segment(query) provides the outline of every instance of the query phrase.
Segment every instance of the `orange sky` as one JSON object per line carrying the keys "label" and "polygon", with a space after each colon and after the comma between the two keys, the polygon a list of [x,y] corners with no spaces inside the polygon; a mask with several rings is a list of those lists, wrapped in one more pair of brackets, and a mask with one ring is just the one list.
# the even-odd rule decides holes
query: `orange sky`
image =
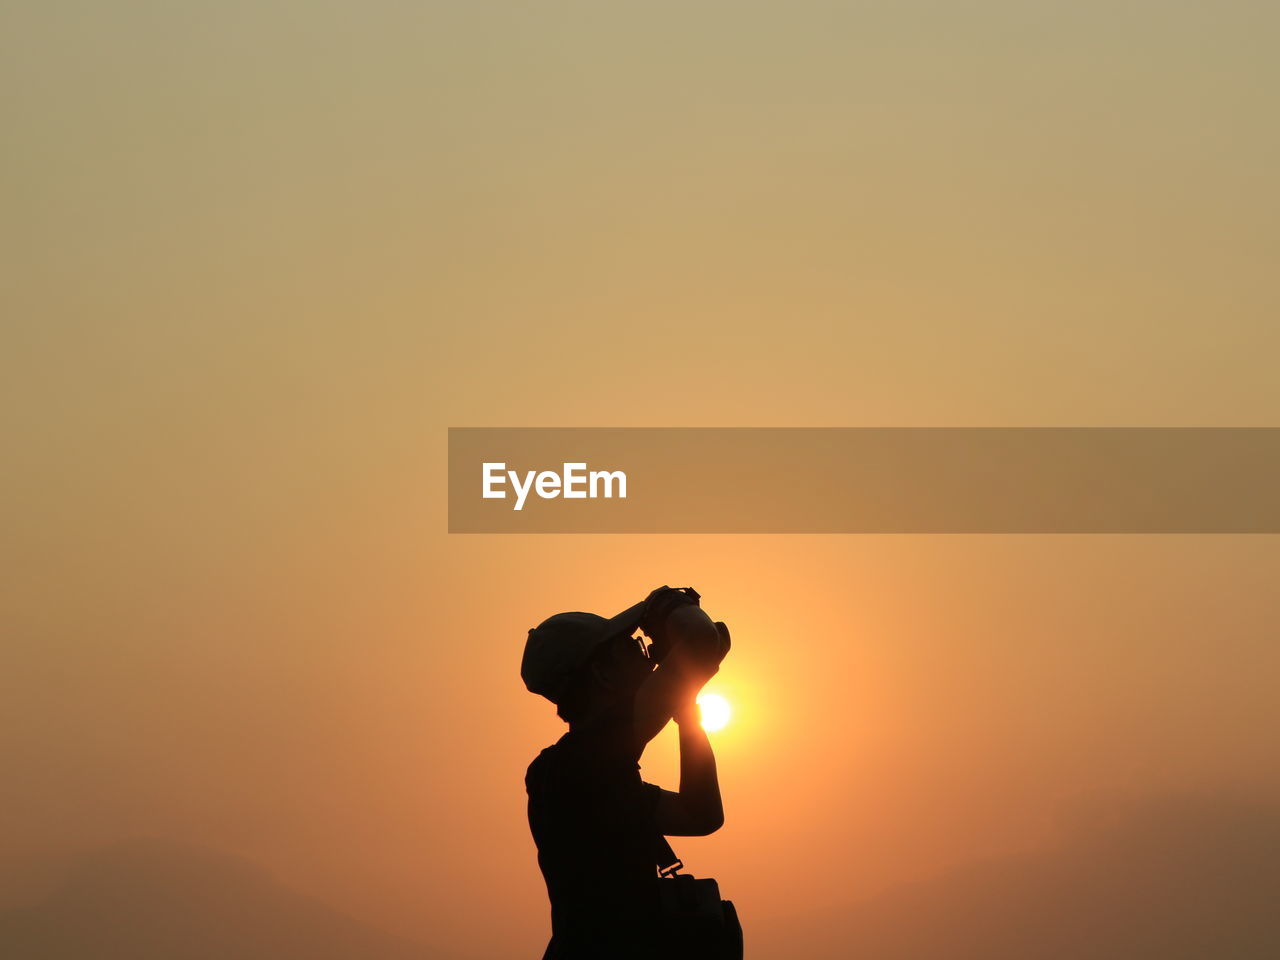
{"label": "orange sky", "polygon": [[[616,613],[660,583],[694,584],[736,641],[716,686],[735,704],[735,722],[716,738],[728,820],[721,834],[679,845],[695,873],[717,875],[761,943],[773,943],[803,909],[841,905],[980,857],[1051,848],[1077,824],[1174,792],[1276,798],[1277,546],[1275,537],[767,537],[447,536],[444,450],[448,425],[1276,425],[1275,61],[1263,43],[1276,14],[1253,6],[985,4],[838,9],[839,5],[397,5],[31,6],[4,15],[7,125],[3,393],[5,586],[0,593],[0,746],[7,770],[0,827],[0,905],[33,899],[81,852],[140,833],[232,851],[371,924],[485,957],[534,956],[547,932],[547,908],[524,818],[524,765],[560,732],[551,707],[522,690],[517,665],[526,628],[564,608]],[[664,734],[643,760],[647,777],[674,785],[674,741]]]}

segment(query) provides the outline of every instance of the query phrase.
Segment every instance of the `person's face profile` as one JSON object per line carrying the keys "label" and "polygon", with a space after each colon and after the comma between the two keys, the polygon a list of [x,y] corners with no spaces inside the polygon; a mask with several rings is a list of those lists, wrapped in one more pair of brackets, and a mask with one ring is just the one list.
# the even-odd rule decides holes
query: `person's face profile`
{"label": "person's face profile", "polygon": [[593,662],[593,672],[598,682],[609,691],[626,694],[633,693],[653,667],[640,640],[629,636],[618,636],[607,641]]}

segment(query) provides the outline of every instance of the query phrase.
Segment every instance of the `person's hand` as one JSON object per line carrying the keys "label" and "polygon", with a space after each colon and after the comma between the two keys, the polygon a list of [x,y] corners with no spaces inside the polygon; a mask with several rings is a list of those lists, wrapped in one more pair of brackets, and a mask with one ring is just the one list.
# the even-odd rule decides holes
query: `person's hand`
{"label": "person's hand", "polygon": [[689,650],[692,669],[691,675],[699,689],[703,686],[718,672],[720,664],[731,648],[731,640],[727,625],[722,622],[713,622],[714,632],[695,647],[691,646]]}
{"label": "person's hand", "polygon": [[[673,588],[665,585],[652,591],[646,598],[640,627],[652,641],[651,653],[656,660],[662,660],[684,632],[689,629],[690,621],[686,616],[672,616],[677,609],[689,606],[698,607],[699,594],[691,588]],[[710,620],[702,615],[709,633]]]}
{"label": "person's hand", "polygon": [[714,622],[715,634],[714,640],[700,649],[698,656],[699,663],[703,667],[701,680],[703,684],[718,672],[721,663],[731,648],[731,640],[729,630],[726,624],[721,621]]}
{"label": "person's hand", "polygon": [[725,623],[721,621],[716,621],[714,625],[719,636],[720,643],[717,653],[717,657],[716,661],[717,665],[725,658],[731,647],[731,641],[729,629]]}
{"label": "person's hand", "polygon": [[672,647],[699,674],[710,671],[707,676],[714,672],[723,656],[724,637],[720,629],[700,607],[692,604],[686,604],[677,607],[668,614],[665,624],[668,636],[672,639]]}

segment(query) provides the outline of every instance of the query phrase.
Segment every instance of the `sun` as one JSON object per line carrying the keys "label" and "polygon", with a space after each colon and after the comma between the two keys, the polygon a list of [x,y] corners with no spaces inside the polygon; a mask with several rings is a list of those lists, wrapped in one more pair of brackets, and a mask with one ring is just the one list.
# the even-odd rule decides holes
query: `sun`
{"label": "sun", "polygon": [[724,728],[729,722],[731,715],[730,704],[720,695],[713,693],[703,693],[698,696],[697,702],[701,709],[702,725],[707,732],[716,732]]}

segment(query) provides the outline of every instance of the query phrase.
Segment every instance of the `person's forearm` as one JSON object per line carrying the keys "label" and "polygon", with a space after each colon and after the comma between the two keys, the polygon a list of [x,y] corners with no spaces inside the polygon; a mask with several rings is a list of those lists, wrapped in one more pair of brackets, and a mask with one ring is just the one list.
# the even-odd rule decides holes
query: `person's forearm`
{"label": "person's forearm", "polygon": [[680,773],[679,794],[690,814],[694,816],[702,829],[709,833],[719,829],[724,819],[722,801],[715,758],[708,735],[699,722],[698,709],[695,705],[677,717],[679,725]]}

